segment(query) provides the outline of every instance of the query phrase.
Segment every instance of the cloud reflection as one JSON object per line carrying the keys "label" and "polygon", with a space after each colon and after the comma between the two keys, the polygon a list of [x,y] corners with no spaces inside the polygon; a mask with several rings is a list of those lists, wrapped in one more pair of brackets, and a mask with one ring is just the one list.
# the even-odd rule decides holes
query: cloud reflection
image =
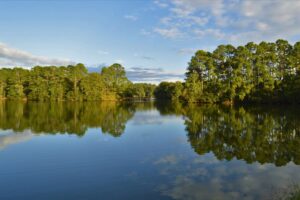
{"label": "cloud reflection", "polygon": [[9,132],[6,134],[0,135],[0,149],[4,149],[11,145],[23,142],[30,140],[33,136],[33,134],[29,131],[28,130],[21,133],[17,133]]}
{"label": "cloud reflection", "polygon": [[[170,181],[159,186],[161,194],[178,200],[182,199],[186,200],[203,199],[274,199],[276,194],[275,191],[286,191],[291,184],[300,182],[300,174],[297,173],[299,169],[297,165],[290,163],[283,167],[277,167],[271,164],[267,164],[263,165],[256,163],[250,165],[238,160],[234,160],[230,162],[222,161],[218,161],[211,153],[203,156],[192,159],[187,157],[185,158],[181,155],[178,156],[172,155],[171,160],[177,162],[159,162],[155,161],[154,164],[158,167],[160,174],[167,177]],[[162,161],[169,157],[163,156],[160,160]]]}

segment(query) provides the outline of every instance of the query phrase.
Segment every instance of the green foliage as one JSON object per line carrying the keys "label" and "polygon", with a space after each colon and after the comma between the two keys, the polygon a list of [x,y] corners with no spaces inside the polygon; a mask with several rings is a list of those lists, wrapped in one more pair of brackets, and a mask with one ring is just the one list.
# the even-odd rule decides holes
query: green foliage
{"label": "green foliage", "polygon": [[88,73],[86,67],[80,63],[79,64],[59,67],[53,66],[34,66],[31,70],[27,70],[20,68],[7,69],[7,68],[0,69],[0,99],[10,99],[17,100],[26,99],[36,101],[59,101],[68,100],[73,101],[116,100],[123,98],[152,98],[155,86],[150,84],[133,84],[127,79],[124,67],[119,64],[114,64],[109,67],[104,67],[100,73]]}
{"label": "green foliage", "polygon": [[86,100],[100,100],[102,99],[102,95],[104,91],[105,86],[104,85],[103,80],[100,74],[96,73],[91,73],[89,74],[81,80],[79,87],[85,101]]}
{"label": "green foliage", "polygon": [[129,87],[130,83],[131,82],[127,79],[125,69],[119,64],[114,64],[108,67],[103,67],[101,73],[101,75],[103,78],[104,83],[107,88],[111,88],[117,95],[122,95],[123,92]]}
{"label": "green foliage", "polygon": [[192,72],[186,80],[185,85],[186,86],[185,95],[184,95],[188,102],[195,102],[199,101],[200,98],[202,94],[203,90],[203,81],[201,81],[201,79],[198,73],[196,72]]}
{"label": "green foliage", "polygon": [[235,47],[231,45],[219,45],[212,53],[206,51],[200,50],[195,53],[188,65],[186,76],[186,81],[184,85],[184,93],[178,98],[178,96],[172,96],[173,87],[168,87],[169,83],[163,83],[158,86],[156,95],[157,99],[182,99],[188,102],[202,102],[206,103],[221,102],[226,102],[230,103],[237,102],[254,102],[271,103],[275,102],[294,103],[300,103],[300,94],[299,90],[300,86],[300,42],[296,42],[294,46],[290,45],[287,41],[279,39],[274,43],[262,42],[258,44],[251,42],[243,46]]}
{"label": "green foliage", "polygon": [[78,86],[80,82],[87,74],[87,70],[84,65],[80,63],[75,66],[70,65],[66,68],[68,68],[67,73],[68,71],[67,77],[68,83],[69,81],[70,87],[69,85],[70,90],[67,94],[67,99],[72,100],[80,100],[82,97],[79,91],[79,90]]}
{"label": "green foliage", "polygon": [[139,99],[150,99],[154,97],[154,91],[156,86],[152,84],[142,83],[135,83],[130,85],[125,92],[125,96],[128,98]]}
{"label": "green foliage", "polygon": [[154,93],[155,97],[159,99],[171,100],[175,100],[181,97],[183,93],[183,86],[181,82],[161,82],[155,90]]}
{"label": "green foliage", "polygon": [[25,93],[27,84],[27,80],[29,72],[30,71],[20,68],[14,68],[7,71],[9,72],[6,81],[6,89],[5,87],[6,93],[6,97],[10,99],[21,99],[25,98]]}

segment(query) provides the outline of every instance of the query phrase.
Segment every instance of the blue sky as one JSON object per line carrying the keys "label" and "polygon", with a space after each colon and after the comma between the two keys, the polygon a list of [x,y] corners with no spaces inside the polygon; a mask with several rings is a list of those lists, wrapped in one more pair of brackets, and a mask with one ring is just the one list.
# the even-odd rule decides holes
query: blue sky
{"label": "blue sky", "polygon": [[31,0],[2,0],[0,5],[0,67],[19,65],[27,67],[35,65],[60,65],[81,62],[90,67],[96,67],[100,65],[109,65],[116,62],[121,63],[126,69],[131,80],[135,81],[158,82],[162,80],[182,80],[188,62],[196,49],[212,50],[221,44],[230,43],[236,45],[245,44],[250,41],[258,42],[263,40],[274,41],[279,38],[287,39],[292,43],[298,40],[300,35],[300,1],[294,0],[254,0],[250,1],[226,0],[122,0]]}

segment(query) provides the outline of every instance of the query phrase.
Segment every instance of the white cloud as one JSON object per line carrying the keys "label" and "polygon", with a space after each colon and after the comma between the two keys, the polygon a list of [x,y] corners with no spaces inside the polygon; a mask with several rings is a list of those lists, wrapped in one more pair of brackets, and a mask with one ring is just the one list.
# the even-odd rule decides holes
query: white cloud
{"label": "white cloud", "polygon": [[168,82],[183,81],[184,79],[184,71],[173,71],[169,70],[167,71],[160,68],[154,68],[148,67],[150,68],[144,67],[133,67],[126,70],[127,77],[132,81],[135,82],[141,82],[152,83],[157,84],[162,81],[170,81]]}
{"label": "white cloud", "polygon": [[42,56],[37,56],[25,51],[10,47],[5,44],[1,43],[0,44],[0,66],[8,67],[19,66],[24,66],[29,67],[37,65],[43,65],[41,66],[48,65],[55,65],[59,66],[64,65],[74,64],[76,63],[72,61],[67,59],[60,59],[50,58]]}
{"label": "white cloud", "polygon": [[262,22],[258,22],[257,25],[257,29],[261,31],[267,31],[269,28],[268,24]]}
{"label": "white cloud", "polygon": [[205,29],[203,30],[194,30],[194,32],[196,36],[201,38],[206,37],[213,37],[219,39],[221,39],[225,37],[225,34],[223,33],[218,29]]}
{"label": "white cloud", "polygon": [[185,55],[190,55],[194,54],[197,50],[196,48],[185,48],[178,50],[178,54]]}
{"label": "white cloud", "polygon": [[209,17],[201,17],[191,16],[186,19],[188,19],[192,20],[196,25],[202,26],[207,24],[209,20]]}
{"label": "white cloud", "polygon": [[134,21],[138,20],[137,16],[131,15],[125,15],[124,18],[129,20]]}
{"label": "white cloud", "polygon": [[164,17],[160,19],[160,22],[165,25],[169,25],[172,20],[172,18],[170,17]]}
{"label": "white cloud", "polygon": [[165,8],[169,6],[168,4],[162,1],[156,0],[154,2],[154,5],[155,3],[158,7],[163,8]]}
{"label": "white cloud", "polygon": [[[167,10],[167,14],[160,19],[160,24],[155,28],[155,32],[165,37],[173,39],[178,37],[185,36],[188,38],[200,39],[204,40],[209,37],[220,39],[224,42],[231,42],[235,44],[245,43],[252,40],[256,42],[263,40],[272,41],[279,38],[290,39],[300,36],[300,15],[298,14],[300,9],[300,1],[292,0],[265,0],[261,1],[249,0],[239,1],[241,0],[169,0],[169,6],[161,9]],[[173,34],[175,32],[182,34]]]}
{"label": "white cloud", "polygon": [[179,15],[184,16],[189,16],[193,14],[197,11],[202,11],[203,13],[208,12],[215,16],[222,16],[224,12],[224,10],[227,6],[225,8],[223,0],[171,0],[171,1],[174,6],[174,8],[172,8],[172,11]]}
{"label": "white cloud", "polygon": [[[207,7],[212,7],[212,5],[217,5],[217,1],[201,1],[201,5],[199,1],[191,0],[185,0],[187,1],[179,0],[171,0],[170,3],[169,13],[168,15],[161,18],[160,20],[161,26],[155,28],[153,31],[167,38],[171,38],[172,39],[176,38],[181,37],[185,35],[189,36],[189,34],[183,34],[187,32],[192,28],[206,26],[210,19],[210,16],[206,13]],[[212,12],[217,16],[220,16],[222,12],[218,9],[214,9]],[[203,12],[198,12],[199,5],[203,6]],[[221,7],[223,6],[218,6]]]}
{"label": "white cloud", "polygon": [[275,36],[289,39],[291,37],[295,36],[299,36],[300,32],[300,18],[299,14],[300,5],[300,1],[289,0],[283,1],[278,0],[270,1],[248,1],[241,2],[241,16],[242,20],[248,21],[249,26],[256,25],[254,29],[255,33],[253,34],[263,34],[266,38],[270,36]]}
{"label": "white cloud", "polygon": [[155,28],[154,31],[155,32],[166,38],[176,38],[181,36],[183,34],[178,30],[180,29],[174,28],[169,29],[165,28]]}

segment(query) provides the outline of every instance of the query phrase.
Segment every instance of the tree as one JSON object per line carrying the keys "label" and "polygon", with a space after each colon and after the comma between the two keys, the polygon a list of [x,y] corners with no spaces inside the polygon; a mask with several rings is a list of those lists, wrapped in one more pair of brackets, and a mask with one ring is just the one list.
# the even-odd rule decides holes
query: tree
{"label": "tree", "polygon": [[49,84],[49,89],[50,100],[55,101],[60,101],[64,99],[65,98],[66,88],[66,71],[67,71],[66,67],[61,66],[61,67],[50,66],[51,74],[51,78]]}
{"label": "tree", "polygon": [[235,67],[233,61],[236,52],[235,48],[231,45],[220,45],[213,53],[213,54],[215,61],[216,66],[216,70],[218,77],[219,82],[220,80],[220,90],[219,92],[221,96],[223,101],[227,101],[228,99],[231,103],[234,98],[236,94],[236,85],[234,81],[235,73],[234,75],[235,69]]}
{"label": "tree", "polygon": [[24,99],[26,90],[28,74],[29,71],[21,68],[15,68],[10,71],[10,74],[7,80],[7,84],[6,91],[7,98],[12,99]]}
{"label": "tree", "polygon": [[10,75],[10,71],[12,70],[4,68],[2,69],[0,69],[0,99],[2,99],[6,98],[6,94],[7,80]]}
{"label": "tree", "polygon": [[28,99],[32,100],[36,100],[40,101],[47,100],[49,99],[48,86],[49,85],[46,73],[46,68],[38,66],[35,66],[31,71],[29,78],[29,83],[28,88],[29,90]]}
{"label": "tree", "polygon": [[193,72],[186,80],[185,86],[186,85],[185,95],[184,95],[188,102],[197,102],[201,97],[203,91],[202,88],[203,88],[202,83],[199,79],[199,76],[197,72]]}
{"label": "tree", "polygon": [[183,98],[183,90],[184,88],[182,83],[178,81],[176,82],[162,82],[155,88],[154,95],[157,99],[161,99],[170,100],[175,101],[173,100],[178,100],[181,98]]}
{"label": "tree", "polygon": [[87,70],[83,64],[80,63],[76,65],[75,66],[71,65],[68,66],[67,69],[68,74],[67,77],[70,82],[72,85],[72,90],[67,94],[67,98],[73,100],[78,100],[80,99],[79,94],[80,96],[79,92],[78,85],[81,80],[87,75]]}
{"label": "tree", "polygon": [[127,79],[125,70],[123,66],[119,64],[116,63],[108,67],[103,67],[101,71],[101,75],[103,78],[104,83],[107,89],[107,90],[111,90],[117,94],[117,95],[121,96],[123,92],[127,89],[130,84],[131,84],[129,80]]}
{"label": "tree", "polygon": [[[76,65],[62,66],[58,67],[54,66],[35,66],[30,70],[26,70],[21,68],[5,69],[0,69],[0,99],[25,99],[37,101],[61,101],[66,99],[74,101],[87,100],[115,100],[118,98],[125,98],[126,96],[125,91],[132,83],[127,79],[124,68],[119,65],[114,65],[103,70],[102,74],[98,73],[88,73],[87,70],[83,64],[78,64]],[[141,84],[141,89],[144,90],[142,96],[150,98],[153,94],[154,86],[150,84]]]}
{"label": "tree", "polygon": [[254,86],[253,77],[253,72],[252,59],[251,52],[246,47],[240,46],[236,49],[236,54],[232,61],[234,66],[233,75],[233,84],[235,88],[235,99],[240,100],[238,101],[243,101],[246,96],[250,94]]}
{"label": "tree", "polygon": [[103,80],[100,74],[96,73],[91,73],[89,74],[81,80],[79,87],[81,92],[83,95],[83,99],[86,100],[101,100],[104,89],[104,85]]}
{"label": "tree", "polygon": [[294,74],[294,67],[291,66],[290,53],[291,55],[292,50],[292,46],[285,40],[280,39],[276,41],[276,62],[278,66],[277,67],[278,69],[276,75],[276,79],[282,81],[284,77]]}

